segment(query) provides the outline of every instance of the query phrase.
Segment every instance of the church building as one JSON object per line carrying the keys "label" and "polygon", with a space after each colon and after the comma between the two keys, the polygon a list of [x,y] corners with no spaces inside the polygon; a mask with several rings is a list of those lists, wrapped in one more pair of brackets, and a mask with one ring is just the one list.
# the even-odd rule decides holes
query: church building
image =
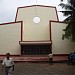
{"label": "church building", "polygon": [[66,26],[66,24],[62,22],[59,21],[56,7],[51,6],[37,5],[32,5],[30,6],[18,7],[17,10],[15,18],[15,21],[13,22],[6,23],[0,24],[0,55],[4,55],[8,52],[10,52],[12,56],[13,55],[49,55],[47,54],[52,53],[56,55],[61,55],[68,54],[74,51],[74,42],[71,42],[73,41],[67,39],[63,40],[62,39],[62,34],[64,34],[63,30]]}

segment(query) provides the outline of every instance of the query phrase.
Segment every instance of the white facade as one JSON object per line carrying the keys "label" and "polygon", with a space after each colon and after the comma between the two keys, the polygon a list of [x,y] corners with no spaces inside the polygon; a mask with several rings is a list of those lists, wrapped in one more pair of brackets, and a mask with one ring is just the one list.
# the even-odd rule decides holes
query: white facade
{"label": "white facade", "polygon": [[[17,10],[15,22],[11,23],[0,24],[0,55],[3,55],[7,53],[8,52],[9,52],[13,55],[20,55],[21,53],[21,51],[19,42],[20,40],[23,44],[25,40],[26,42],[31,43],[35,43],[33,42],[37,43],[38,42],[39,44],[39,41],[43,41],[40,43],[44,42],[45,43],[52,43],[52,53],[55,54],[67,54],[74,51],[74,43],[71,41],[67,39],[63,40],[62,41],[62,36],[63,32],[62,29],[63,29],[67,26],[63,23],[61,22],[59,22],[57,12],[55,7],[45,6],[39,5],[35,6],[37,5],[31,5],[33,6],[19,7]],[[34,23],[33,20],[34,17],[38,17],[40,18],[40,22],[38,23]],[[18,21],[22,21],[23,22],[18,22]]]}
{"label": "white facade", "polygon": [[4,24],[0,24],[0,55],[4,55],[9,52],[13,55],[20,55],[21,51],[20,53],[20,46],[19,42],[21,39],[21,22],[17,22],[15,23],[10,23]]}
{"label": "white facade", "polygon": [[[29,6],[31,7],[26,7],[18,8],[17,17],[16,16],[16,21],[23,21],[23,36],[22,41],[45,41],[46,40],[47,41],[48,40],[49,42],[50,38],[50,33],[49,24],[49,20],[53,20],[58,21],[56,10],[56,8],[54,7],[38,6]],[[33,22],[34,17],[38,17],[37,16],[40,18],[40,22],[36,24],[36,23]]]}
{"label": "white facade", "polygon": [[52,50],[53,54],[69,54],[70,52],[74,52],[74,42],[73,42],[70,40],[66,39],[62,40],[62,34],[64,34],[64,31],[63,30],[67,25],[61,22],[56,22],[58,21],[54,22],[56,21],[51,21],[51,30],[52,34],[51,32],[52,36],[51,34],[52,40]]}

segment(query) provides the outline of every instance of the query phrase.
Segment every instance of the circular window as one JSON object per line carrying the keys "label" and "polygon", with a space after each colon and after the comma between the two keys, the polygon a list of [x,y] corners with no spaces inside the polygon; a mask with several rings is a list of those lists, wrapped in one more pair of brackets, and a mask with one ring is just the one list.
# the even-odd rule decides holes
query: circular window
{"label": "circular window", "polygon": [[35,23],[39,23],[40,22],[40,18],[36,16],[36,17],[33,18],[33,22]]}

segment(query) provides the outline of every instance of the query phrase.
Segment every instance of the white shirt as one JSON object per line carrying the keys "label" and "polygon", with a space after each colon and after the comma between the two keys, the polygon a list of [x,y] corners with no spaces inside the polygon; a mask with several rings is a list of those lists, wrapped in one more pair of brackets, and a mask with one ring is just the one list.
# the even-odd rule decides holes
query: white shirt
{"label": "white shirt", "polygon": [[53,58],[53,54],[49,54],[49,56],[48,54],[49,58]]}
{"label": "white shirt", "polygon": [[2,63],[2,65],[5,65],[3,66],[8,67],[14,65],[13,59],[12,58],[6,59],[8,58],[5,58]]}

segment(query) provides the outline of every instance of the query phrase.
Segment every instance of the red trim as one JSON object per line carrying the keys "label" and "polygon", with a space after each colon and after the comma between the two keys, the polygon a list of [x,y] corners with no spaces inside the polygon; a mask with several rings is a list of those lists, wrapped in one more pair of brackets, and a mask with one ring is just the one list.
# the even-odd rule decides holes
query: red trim
{"label": "red trim", "polygon": [[51,31],[51,25],[49,21],[49,25],[50,35],[51,47],[51,53],[52,51],[52,37],[51,34],[52,36]]}
{"label": "red trim", "polygon": [[49,22],[49,27],[50,33],[50,41],[52,41],[52,37],[51,36],[52,35],[51,32],[51,22]]}
{"label": "red trim", "polygon": [[[50,20],[50,22],[54,22],[60,23],[64,23],[65,22],[59,21]],[[50,23],[50,24],[51,24],[52,23]]]}
{"label": "red trim", "polygon": [[21,23],[21,42],[23,37],[23,35],[22,37],[23,33],[23,20]]}
{"label": "red trim", "polygon": [[[36,6],[43,7],[55,8],[57,18],[58,22],[59,20],[56,7],[52,6],[40,5],[38,5]],[[18,10],[21,8],[33,7],[37,5],[30,5],[32,6],[28,6],[18,7],[17,10],[15,20],[16,23],[18,12]]]}
{"label": "red trim", "polygon": [[51,29],[51,22],[49,22],[50,33],[50,37],[51,45],[51,53],[52,51],[52,36],[51,32],[52,34]]}
{"label": "red trim", "polygon": [[[55,6],[51,6],[41,5],[37,5],[38,6],[41,7],[45,7],[56,8]],[[28,6],[19,7],[17,8],[22,8],[33,7],[36,5],[32,5]]]}
{"label": "red trim", "polygon": [[[30,44],[25,44],[28,45],[49,45],[49,43],[32,43]],[[26,45],[24,44],[19,44],[22,45]]]}
{"label": "red trim", "polygon": [[59,21],[58,15],[56,7],[55,8],[57,17],[57,21]]}
{"label": "red trim", "polygon": [[15,23],[17,18],[19,8],[18,6],[15,18]]}
{"label": "red trim", "polygon": [[[50,42],[50,41],[19,41],[19,44],[21,44],[21,42],[31,42],[31,43],[25,43],[28,44],[40,44],[40,45],[43,44],[51,44],[53,42],[49,43],[44,43],[46,42]],[[35,42],[36,42],[38,43],[35,43]],[[33,42],[34,42],[34,43],[32,43]],[[43,43],[40,43],[41,42]]]}
{"label": "red trim", "polygon": [[18,21],[16,22],[12,22],[4,23],[0,24],[1,25],[11,24],[16,23],[21,23],[23,21]]}
{"label": "red trim", "polygon": [[50,40],[45,40],[43,41],[19,41],[22,42],[50,42]]}

